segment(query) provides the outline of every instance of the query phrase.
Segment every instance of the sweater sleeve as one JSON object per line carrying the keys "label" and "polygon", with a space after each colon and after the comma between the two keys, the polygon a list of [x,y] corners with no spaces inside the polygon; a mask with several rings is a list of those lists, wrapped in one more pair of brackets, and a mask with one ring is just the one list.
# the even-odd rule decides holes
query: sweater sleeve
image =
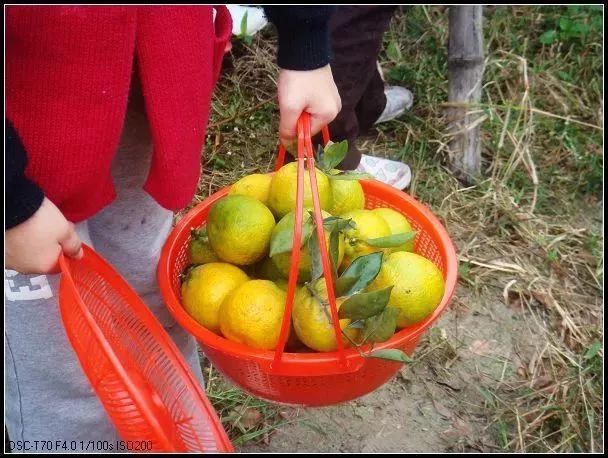
{"label": "sweater sleeve", "polygon": [[44,198],[42,190],[25,176],[25,170],[27,163],[27,155],[23,144],[12,124],[8,119],[5,119],[5,230],[9,229],[18,225],[31,217],[38,209],[41,205]]}
{"label": "sweater sleeve", "polygon": [[329,25],[329,20],[336,7],[333,6],[264,6],[265,14],[269,21],[273,23],[277,29],[279,45],[277,58],[279,67],[290,70],[311,70],[325,66],[331,61],[331,51]]}

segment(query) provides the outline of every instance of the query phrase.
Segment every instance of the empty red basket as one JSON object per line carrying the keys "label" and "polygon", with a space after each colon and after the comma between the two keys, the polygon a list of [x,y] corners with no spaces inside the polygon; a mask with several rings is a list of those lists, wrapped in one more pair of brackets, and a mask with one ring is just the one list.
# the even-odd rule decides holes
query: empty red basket
{"label": "empty red basket", "polygon": [[[345,349],[347,366],[339,364],[339,353],[284,353],[279,364],[274,363],[275,352],[258,350],[230,341],[207,330],[187,314],[180,302],[181,292],[180,276],[187,264],[186,250],[190,237],[190,230],[205,223],[210,210],[215,202],[227,195],[229,188],[224,188],[191,210],[173,230],[163,250],[159,264],[158,276],[162,294],[171,313],[182,326],[197,338],[205,353],[215,367],[242,389],[258,397],[285,404],[311,406],[323,406],[348,401],[371,392],[392,378],[403,365],[399,363],[375,358],[362,358],[355,348]],[[416,325],[397,332],[389,341],[375,345],[375,349],[397,348],[412,354],[421,336],[445,310],[452,296],[457,281],[457,259],[453,245],[445,229],[435,216],[423,205],[408,195],[376,181],[361,181],[366,198],[366,208],[389,207],[405,215],[417,233],[414,250],[434,262],[443,272],[445,280],[445,293],[440,305],[428,319]]]}
{"label": "empty red basket", "polygon": [[60,308],[65,330],[86,375],[123,440],[128,441],[147,441],[143,451],[221,452],[233,450],[216,414],[177,348],[162,326],[132,289],[111,266],[91,249],[85,246],[83,260],[60,258],[62,274],[60,285]]}

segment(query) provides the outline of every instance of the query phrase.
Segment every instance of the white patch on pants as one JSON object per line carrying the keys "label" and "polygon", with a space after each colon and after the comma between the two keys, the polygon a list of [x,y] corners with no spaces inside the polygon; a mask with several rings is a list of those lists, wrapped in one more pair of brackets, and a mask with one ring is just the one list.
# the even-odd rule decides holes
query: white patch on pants
{"label": "white patch on pants", "polygon": [[[53,293],[47,278],[45,275],[34,276],[29,279],[29,285],[23,286],[19,286],[18,289],[14,289],[16,285],[10,278],[17,276],[19,273],[12,270],[5,270],[5,277],[4,281],[5,297],[7,301],[23,301],[45,299],[53,297]],[[26,276],[21,277],[26,278]]]}

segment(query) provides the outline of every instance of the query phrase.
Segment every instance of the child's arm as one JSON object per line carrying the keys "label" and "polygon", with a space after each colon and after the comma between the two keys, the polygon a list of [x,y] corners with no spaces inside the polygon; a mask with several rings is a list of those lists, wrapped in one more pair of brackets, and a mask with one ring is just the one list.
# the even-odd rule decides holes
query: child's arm
{"label": "child's arm", "polygon": [[5,199],[5,267],[25,274],[34,273],[51,273],[57,271],[57,260],[62,250],[69,256],[82,257],[81,242],[74,230],[74,225],[68,221],[52,202],[45,198],[42,190],[25,176],[25,168],[27,164],[27,156],[24,146],[11,123],[5,119],[6,140],[5,145],[6,158],[5,179],[6,194]]}
{"label": "child's arm", "polygon": [[281,69],[278,81],[278,96],[280,115],[279,134],[283,144],[292,143],[296,137],[295,127],[301,112],[306,111],[311,114],[311,128],[314,135],[325,125],[332,121],[341,109],[340,97],[330,69],[331,49],[328,22],[335,8],[331,6],[297,6],[270,7],[264,7],[267,18],[276,26],[279,39],[278,64]]}

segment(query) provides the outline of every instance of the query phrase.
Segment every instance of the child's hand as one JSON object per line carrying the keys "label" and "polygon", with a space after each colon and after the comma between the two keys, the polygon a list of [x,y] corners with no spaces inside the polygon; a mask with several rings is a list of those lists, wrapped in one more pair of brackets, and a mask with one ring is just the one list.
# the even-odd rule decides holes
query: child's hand
{"label": "child's hand", "polygon": [[73,224],[67,220],[60,211],[52,202],[45,198],[40,207],[32,217],[17,226],[5,231],[5,264],[6,268],[25,274],[36,274],[57,273],[59,269],[58,264],[58,258],[62,251],[68,256],[79,259],[83,256],[82,243],[75,231]]}
{"label": "child's hand", "polygon": [[337,115],[341,108],[340,96],[334,82],[330,66],[326,66],[314,70],[304,71],[286,70],[282,69],[279,74],[278,85],[278,96],[280,115],[279,135],[282,144],[287,146],[296,140],[296,126],[299,116],[305,111],[311,114],[311,130],[313,135],[319,132],[323,126],[331,122]]}

